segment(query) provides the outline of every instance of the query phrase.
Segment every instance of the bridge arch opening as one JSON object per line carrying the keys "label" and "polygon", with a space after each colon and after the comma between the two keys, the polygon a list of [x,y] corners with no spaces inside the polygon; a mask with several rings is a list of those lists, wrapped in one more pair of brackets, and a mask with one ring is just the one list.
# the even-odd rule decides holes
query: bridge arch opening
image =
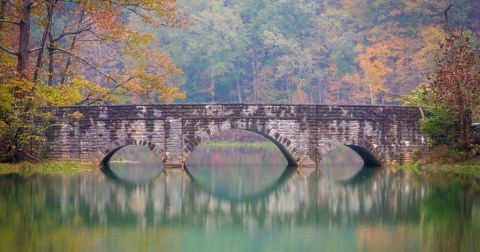
{"label": "bridge arch opening", "polygon": [[318,164],[318,168],[320,172],[329,178],[338,182],[347,182],[360,177],[363,178],[365,174],[369,173],[371,167],[378,166],[380,163],[375,155],[368,149],[359,145],[345,144],[337,144],[326,153]]}
{"label": "bridge arch opening", "polygon": [[209,128],[197,134],[193,141],[187,141],[185,144],[184,154],[187,160],[190,156],[197,148],[201,144],[205,142],[222,140],[225,141],[236,141],[235,137],[243,134],[243,136],[250,134],[250,140],[253,139],[259,142],[271,143],[277,147],[287,161],[290,167],[298,166],[299,159],[297,153],[298,151],[291,140],[285,137],[281,134],[277,132],[259,130],[255,129],[234,127],[223,129],[215,127],[209,127]]}
{"label": "bridge arch opening", "polygon": [[144,184],[151,181],[160,175],[164,168],[162,160],[152,151],[147,146],[132,144],[126,144],[115,148],[108,153],[101,162],[101,169],[104,174],[111,179],[122,184],[131,185],[135,185]]}
{"label": "bridge arch opening", "polygon": [[375,148],[374,148],[369,145],[367,145],[368,147],[352,144],[346,144],[345,146],[349,147],[352,150],[361,158],[364,164],[364,166],[370,167],[381,166],[381,162],[379,157],[376,153]]}
{"label": "bridge arch opening", "polygon": [[281,184],[292,170],[288,165],[289,162],[282,151],[269,139],[255,132],[235,129],[237,130],[226,130],[212,133],[200,143],[198,143],[188,157],[185,163],[185,168],[194,182],[201,187],[220,198],[240,200],[250,199],[262,194]]}

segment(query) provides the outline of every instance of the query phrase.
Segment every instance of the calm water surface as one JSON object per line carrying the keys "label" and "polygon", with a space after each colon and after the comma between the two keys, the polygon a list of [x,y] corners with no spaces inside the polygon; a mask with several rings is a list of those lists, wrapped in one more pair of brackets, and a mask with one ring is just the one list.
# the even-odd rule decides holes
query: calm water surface
{"label": "calm water surface", "polygon": [[21,175],[13,174],[0,176],[0,251],[307,251],[480,251],[480,195],[469,183],[444,177],[426,177],[381,169],[324,165],[316,172],[290,170],[277,150],[269,148],[205,148],[193,153],[198,156],[187,161],[188,172],[164,172],[156,162],[133,163],[111,162],[108,177],[99,170],[70,176]]}

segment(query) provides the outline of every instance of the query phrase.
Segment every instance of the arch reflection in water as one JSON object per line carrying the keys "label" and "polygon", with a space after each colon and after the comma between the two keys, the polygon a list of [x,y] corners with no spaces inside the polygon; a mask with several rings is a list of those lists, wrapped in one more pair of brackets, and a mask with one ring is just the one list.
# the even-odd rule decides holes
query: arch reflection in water
{"label": "arch reflection in water", "polygon": [[157,156],[147,148],[143,146],[137,146],[129,145],[118,150],[107,160],[102,165],[102,172],[108,177],[119,183],[130,185],[143,184],[151,181],[160,175],[163,169],[163,164]]}
{"label": "arch reflection in water", "polygon": [[286,182],[264,197],[243,201],[222,199],[198,189],[192,182],[190,178],[180,171],[167,171],[148,184],[133,186],[126,186],[111,182],[96,172],[87,172],[77,176],[0,176],[0,243],[4,251],[28,251],[33,248],[40,251],[62,251],[76,249],[83,251],[102,251],[106,250],[125,251],[138,250],[139,246],[146,250],[178,251],[178,244],[186,251],[255,251],[261,248],[279,251],[295,251],[301,248],[307,251],[315,251],[319,248],[333,248],[327,251],[391,251],[394,243],[397,251],[475,251],[480,245],[478,237],[480,229],[480,200],[478,191],[454,181],[442,179],[436,182],[434,177],[424,177],[381,169],[367,181],[345,185],[320,176],[307,177],[296,172]]}
{"label": "arch reflection in water", "polygon": [[204,190],[210,192],[220,198],[231,199],[243,199],[256,197],[274,189],[280,183],[289,177],[292,170],[281,151],[272,143],[267,139],[254,133],[246,131],[235,130],[212,135],[209,141],[202,142],[190,156],[186,163],[186,168],[195,183]]}
{"label": "arch reflection in water", "polygon": [[363,180],[368,180],[374,173],[378,171],[378,166],[366,166],[364,160],[355,150],[350,147],[345,146],[341,146],[329,152],[322,160],[319,164],[318,168],[319,172],[327,178],[331,180],[336,181],[342,183],[355,183],[360,182]]}

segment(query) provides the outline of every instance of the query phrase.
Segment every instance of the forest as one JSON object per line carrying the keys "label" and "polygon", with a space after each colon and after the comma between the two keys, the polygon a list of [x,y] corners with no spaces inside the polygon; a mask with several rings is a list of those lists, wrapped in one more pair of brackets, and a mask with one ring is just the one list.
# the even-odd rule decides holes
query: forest
{"label": "forest", "polygon": [[[424,124],[426,131],[443,142],[453,141],[465,146],[471,138],[469,130],[471,118],[478,111],[480,88],[479,58],[480,38],[480,1],[460,0],[277,0],[199,0],[195,1],[177,0],[0,0],[0,131],[2,160],[18,153],[21,145],[41,138],[42,129],[32,122],[50,117],[39,108],[74,105],[174,103],[267,103],[290,104],[404,104],[424,107],[435,116]],[[71,115],[80,119],[81,114]]]}
{"label": "forest", "polygon": [[[350,104],[383,104],[398,103],[397,98],[407,94],[419,84],[427,82],[435,67],[441,44],[445,37],[444,11],[452,1],[408,0],[303,0],[297,1],[241,0],[156,1],[148,0],[98,1],[26,0],[1,0],[0,13],[0,64],[1,82],[24,87],[36,85],[37,92],[49,93],[45,103],[50,105],[114,103],[147,103],[162,102],[203,103],[207,102],[240,103]],[[450,11],[450,23],[472,39],[472,43],[477,49],[480,30],[480,1],[455,0]]]}
{"label": "forest", "polygon": [[[306,0],[294,1],[244,0],[240,1],[230,0],[222,1],[200,0],[194,4],[189,1],[180,1],[181,10],[190,17],[190,25],[183,29],[160,30],[144,29],[157,37],[182,71],[185,78],[182,88],[187,94],[186,102],[330,104],[398,104],[397,98],[407,94],[419,84],[427,82],[435,67],[441,43],[446,38],[444,10],[453,2],[453,7],[448,11],[452,27],[463,30],[466,35],[472,38],[474,47],[478,47],[478,37],[480,33],[480,1],[384,0]],[[131,19],[130,25],[142,27],[137,18]]]}

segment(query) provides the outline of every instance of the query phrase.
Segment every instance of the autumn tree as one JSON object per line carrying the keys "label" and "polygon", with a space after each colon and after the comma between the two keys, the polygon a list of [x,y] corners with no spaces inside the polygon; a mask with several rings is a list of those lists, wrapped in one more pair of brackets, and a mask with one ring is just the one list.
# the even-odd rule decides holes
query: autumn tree
{"label": "autumn tree", "polygon": [[453,5],[449,5],[444,12],[445,36],[439,47],[438,57],[432,75],[428,81],[418,86],[412,94],[402,99],[406,104],[420,106],[429,112],[427,116],[422,120],[422,130],[429,135],[433,144],[444,144],[454,147],[458,147],[465,150],[471,148],[472,141],[471,124],[473,115],[480,105],[480,59],[478,51],[475,45],[477,39],[474,34],[460,30],[454,29],[449,19],[449,12]]}
{"label": "autumn tree", "polygon": [[177,4],[173,1],[126,0],[108,1],[21,0],[1,0],[0,5],[0,143],[0,160],[18,160],[26,156],[35,159],[25,147],[41,139],[42,131],[48,126],[33,122],[44,121],[51,115],[42,112],[41,107],[90,104],[106,104],[120,102],[130,102],[151,103],[157,101],[168,103],[183,98],[184,94],[178,87],[182,80],[181,71],[173,62],[168,53],[164,52],[151,34],[141,32],[129,26],[129,18],[137,17],[145,26],[174,28],[185,26],[189,19],[177,12]]}
{"label": "autumn tree", "polygon": [[455,120],[459,128],[458,144],[464,148],[467,148],[471,142],[471,129],[472,115],[480,104],[480,58],[477,51],[472,48],[471,40],[463,31],[449,31],[445,43],[441,45],[442,50],[442,54],[438,61],[438,66],[433,75],[431,82],[431,90],[434,95],[436,103],[444,106],[448,106],[451,110],[452,116]]}

